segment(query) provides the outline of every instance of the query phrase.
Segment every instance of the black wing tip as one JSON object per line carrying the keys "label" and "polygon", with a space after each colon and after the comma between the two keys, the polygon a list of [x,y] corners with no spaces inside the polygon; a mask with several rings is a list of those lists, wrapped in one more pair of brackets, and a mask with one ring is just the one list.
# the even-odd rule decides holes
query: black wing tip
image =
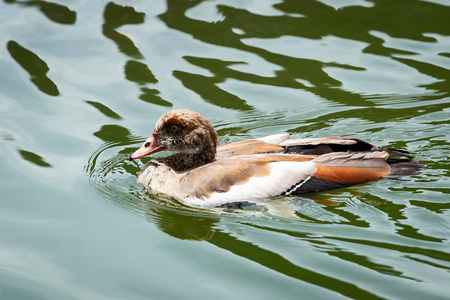
{"label": "black wing tip", "polygon": [[394,162],[390,162],[391,169],[391,173],[389,175],[403,176],[410,175],[417,175],[422,169],[426,167],[427,166],[423,164],[416,160],[404,160],[402,161],[401,160]]}
{"label": "black wing tip", "polygon": [[288,196],[301,194],[317,192],[335,189],[347,187],[352,185],[355,183],[343,183],[339,182],[327,181],[323,179],[311,176],[304,180],[299,182],[288,189],[283,195]]}

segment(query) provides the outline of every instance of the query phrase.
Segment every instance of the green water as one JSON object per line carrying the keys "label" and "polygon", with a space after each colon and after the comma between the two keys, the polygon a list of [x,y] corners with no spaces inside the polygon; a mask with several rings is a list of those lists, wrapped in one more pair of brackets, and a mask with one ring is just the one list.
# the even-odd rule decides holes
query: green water
{"label": "green water", "polygon": [[[54,2],[5,0],[0,3],[0,265],[0,299],[449,299],[450,274],[450,188],[449,169],[450,141],[450,4],[444,0],[249,1],[145,0],[112,2],[79,0]],[[377,144],[412,151],[427,166],[417,175],[380,181],[322,193],[274,200],[265,205],[249,206],[239,210],[216,208],[205,210],[193,209],[147,194],[136,181],[136,176],[146,159],[130,162],[126,158],[147,138],[160,115],[174,108],[187,108],[200,112],[213,122],[223,143],[285,132],[298,137],[350,136],[365,139]]]}

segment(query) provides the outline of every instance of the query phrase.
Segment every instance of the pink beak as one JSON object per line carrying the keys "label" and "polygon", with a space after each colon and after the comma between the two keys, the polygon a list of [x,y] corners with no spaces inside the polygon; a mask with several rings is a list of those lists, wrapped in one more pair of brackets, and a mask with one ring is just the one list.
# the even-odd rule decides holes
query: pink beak
{"label": "pink beak", "polygon": [[159,137],[157,133],[153,132],[152,134],[139,149],[132,154],[130,156],[130,160],[141,158],[154,153],[164,150],[164,147],[160,144],[159,139]]}

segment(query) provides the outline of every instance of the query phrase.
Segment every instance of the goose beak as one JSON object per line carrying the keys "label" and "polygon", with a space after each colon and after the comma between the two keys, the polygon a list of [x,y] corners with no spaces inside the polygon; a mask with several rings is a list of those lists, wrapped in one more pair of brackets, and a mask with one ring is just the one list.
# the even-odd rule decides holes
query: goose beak
{"label": "goose beak", "polygon": [[144,143],[141,147],[132,154],[130,156],[130,160],[132,160],[144,157],[151,154],[164,150],[164,147],[160,144],[159,140],[159,136],[157,133],[153,132],[153,133]]}

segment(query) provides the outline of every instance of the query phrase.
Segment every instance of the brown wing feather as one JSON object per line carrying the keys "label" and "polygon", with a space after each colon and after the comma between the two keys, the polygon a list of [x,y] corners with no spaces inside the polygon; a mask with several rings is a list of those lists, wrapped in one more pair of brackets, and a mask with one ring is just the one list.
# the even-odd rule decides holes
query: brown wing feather
{"label": "brown wing feather", "polygon": [[[219,145],[217,149],[217,153],[218,157],[223,157],[230,156],[251,154],[271,152],[279,151],[285,149],[293,149],[297,146],[321,146],[330,145],[353,146],[359,144],[365,145],[365,151],[375,146],[364,141],[356,139],[340,137],[328,137],[326,138],[315,138],[293,139],[288,139],[278,143],[270,143],[260,140],[255,139]],[[331,147],[330,150],[323,153],[332,152]]]}
{"label": "brown wing feather", "polygon": [[389,174],[391,169],[386,160],[388,153],[379,151],[378,152],[358,153],[334,153],[321,156],[315,159],[318,171],[312,176],[328,181],[344,183],[361,183],[369,181],[377,180],[384,176]]}
{"label": "brown wing feather", "polygon": [[222,158],[222,157],[242,155],[261,153],[275,151],[283,149],[282,147],[276,144],[270,143],[265,142],[260,140],[247,140],[245,141],[235,142],[227,144],[219,145],[217,149],[217,154],[218,158]]}

